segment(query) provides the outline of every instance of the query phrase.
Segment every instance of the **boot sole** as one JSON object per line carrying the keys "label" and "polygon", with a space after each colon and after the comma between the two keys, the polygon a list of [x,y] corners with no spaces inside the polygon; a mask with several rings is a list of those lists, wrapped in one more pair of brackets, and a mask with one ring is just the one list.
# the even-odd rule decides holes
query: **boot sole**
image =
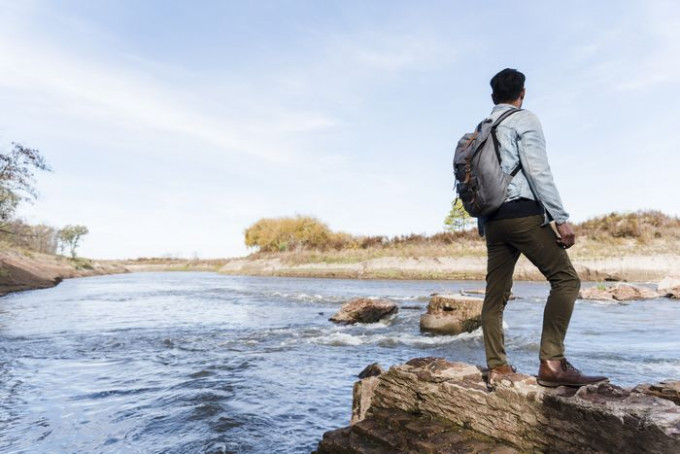
{"label": "boot sole", "polygon": [[545,387],[553,388],[561,386],[574,387],[576,388],[589,385],[596,385],[610,382],[609,379],[604,379],[599,381],[584,383],[579,383],[553,382],[537,379],[537,383],[542,386]]}

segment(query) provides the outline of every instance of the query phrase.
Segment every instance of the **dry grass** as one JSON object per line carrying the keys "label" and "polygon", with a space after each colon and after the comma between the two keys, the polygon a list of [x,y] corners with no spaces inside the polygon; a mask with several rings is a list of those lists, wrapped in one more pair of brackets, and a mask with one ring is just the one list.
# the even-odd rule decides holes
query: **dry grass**
{"label": "dry grass", "polygon": [[[291,251],[273,252],[255,252],[248,257],[255,259],[278,259],[288,265],[296,265],[306,263],[325,263],[334,264],[353,263],[387,257],[411,258],[452,257],[479,256],[485,254],[485,242],[477,233],[476,228],[461,232],[443,232],[431,236],[412,234],[389,238],[382,236],[354,237],[354,241],[338,249],[337,245],[313,248],[305,247]],[[577,236],[577,245],[570,251],[576,259],[594,259],[636,255],[680,254],[680,219],[666,215],[657,211],[641,211],[630,213],[614,213],[590,219],[574,226]]]}

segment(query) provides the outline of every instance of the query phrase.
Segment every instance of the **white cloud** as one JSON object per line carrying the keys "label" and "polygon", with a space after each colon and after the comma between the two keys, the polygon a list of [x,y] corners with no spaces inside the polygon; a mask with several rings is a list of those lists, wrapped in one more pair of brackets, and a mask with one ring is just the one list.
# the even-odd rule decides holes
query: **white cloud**
{"label": "white cloud", "polygon": [[295,147],[283,141],[272,141],[271,136],[282,133],[319,131],[335,126],[337,121],[324,114],[263,106],[246,111],[241,107],[248,104],[248,93],[243,93],[244,99],[224,99],[221,112],[211,113],[210,108],[201,106],[201,98],[210,99],[210,87],[187,88],[170,85],[159,75],[144,72],[138,61],[121,58],[102,60],[86,58],[60,46],[51,44],[20,30],[34,31],[27,27],[14,26],[0,33],[0,86],[15,93],[21,92],[27,103],[58,105],[61,113],[86,118],[100,117],[102,123],[119,124],[131,129],[150,128],[158,132],[186,136],[220,148],[223,152],[247,154],[274,162],[281,162],[291,159],[295,154]]}

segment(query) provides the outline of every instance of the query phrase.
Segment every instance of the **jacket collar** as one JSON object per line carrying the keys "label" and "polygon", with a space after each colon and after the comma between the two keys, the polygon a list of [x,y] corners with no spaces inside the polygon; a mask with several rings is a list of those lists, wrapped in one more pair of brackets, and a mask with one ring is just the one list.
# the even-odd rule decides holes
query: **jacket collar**
{"label": "jacket collar", "polygon": [[517,108],[513,105],[504,103],[499,103],[499,104],[493,106],[492,112],[498,112],[496,111],[506,110],[512,108]]}

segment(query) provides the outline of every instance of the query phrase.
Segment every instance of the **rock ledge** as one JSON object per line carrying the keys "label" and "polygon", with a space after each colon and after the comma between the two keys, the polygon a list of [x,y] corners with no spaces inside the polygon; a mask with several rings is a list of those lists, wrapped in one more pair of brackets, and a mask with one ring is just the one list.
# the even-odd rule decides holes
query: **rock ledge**
{"label": "rock ledge", "polygon": [[551,389],[537,385],[534,377],[515,373],[510,380],[503,380],[492,391],[487,388],[482,370],[475,366],[433,358],[419,358],[391,368],[386,373],[365,378],[354,385],[353,426],[325,433],[316,454],[371,454],[406,452],[435,453],[467,452],[472,453],[494,452],[613,453],[627,454],[680,452],[680,408],[677,404],[678,382],[639,386],[631,390],[608,384],[571,389],[563,387]]}

